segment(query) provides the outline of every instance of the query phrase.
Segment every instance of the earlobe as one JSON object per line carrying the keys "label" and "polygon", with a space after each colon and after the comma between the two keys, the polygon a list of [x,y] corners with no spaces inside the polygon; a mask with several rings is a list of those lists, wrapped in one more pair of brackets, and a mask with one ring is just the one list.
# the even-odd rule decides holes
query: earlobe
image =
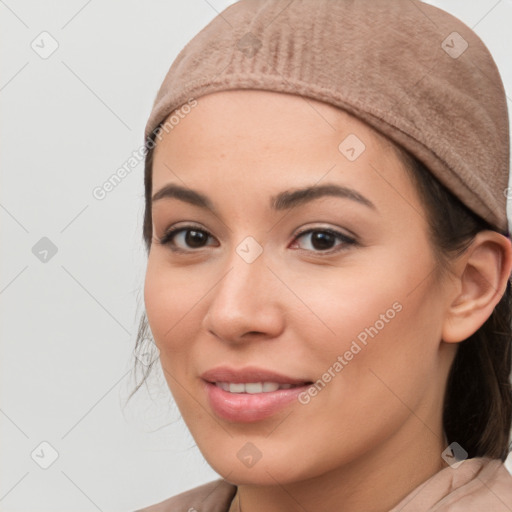
{"label": "earlobe", "polygon": [[456,279],[451,289],[456,289],[453,296],[449,299],[442,334],[442,340],[449,343],[455,343],[465,340],[477,331],[491,315],[494,309],[504,294],[512,267],[512,245],[510,239],[494,231],[487,230],[478,233],[470,246],[460,258],[457,264]]}

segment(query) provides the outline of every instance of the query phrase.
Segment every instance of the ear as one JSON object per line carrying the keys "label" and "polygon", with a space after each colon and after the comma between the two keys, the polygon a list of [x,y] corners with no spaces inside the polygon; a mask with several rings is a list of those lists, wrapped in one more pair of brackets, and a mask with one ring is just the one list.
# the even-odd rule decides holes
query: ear
{"label": "ear", "polygon": [[455,277],[454,286],[449,289],[454,290],[449,300],[442,331],[442,340],[451,343],[463,341],[476,332],[490,316],[505,292],[512,268],[512,243],[508,238],[495,231],[486,230],[478,233],[472,243],[455,264]]}

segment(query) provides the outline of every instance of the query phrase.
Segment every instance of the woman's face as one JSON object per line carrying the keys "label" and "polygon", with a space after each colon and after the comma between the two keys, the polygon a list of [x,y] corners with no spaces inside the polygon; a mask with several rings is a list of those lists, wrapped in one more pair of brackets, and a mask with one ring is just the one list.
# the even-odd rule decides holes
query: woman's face
{"label": "woman's face", "polygon": [[[389,144],[366,124],[329,105],[292,95],[261,91],[228,91],[203,96],[156,146],[153,169],[153,196],[169,185],[190,189],[208,199],[208,208],[169,191],[152,201],[153,239],[148,261],[145,288],[146,311],[168,385],[186,423],[208,463],[232,482],[270,484],[300,481],[374,457],[399,461],[402,453],[421,452],[426,446],[441,445],[441,409],[446,377],[455,344],[442,343],[443,314],[448,303],[446,288],[435,282],[436,263],[427,235],[426,214],[412,182]],[[267,392],[257,386],[244,387],[239,382],[276,382],[279,377],[244,373],[249,367],[277,373],[285,380],[315,384]],[[238,376],[203,374],[221,367],[242,373]],[[229,392],[205,381],[238,382]],[[158,241],[174,228],[181,228],[163,244]],[[313,192],[293,194],[311,186]]]}

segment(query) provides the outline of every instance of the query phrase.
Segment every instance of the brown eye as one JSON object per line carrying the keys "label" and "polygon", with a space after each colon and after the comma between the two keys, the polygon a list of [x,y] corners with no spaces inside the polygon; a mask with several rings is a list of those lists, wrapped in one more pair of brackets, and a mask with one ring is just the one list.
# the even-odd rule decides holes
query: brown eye
{"label": "brown eye", "polygon": [[198,228],[194,226],[185,226],[169,230],[160,240],[159,243],[163,245],[167,245],[171,246],[171,249],[177,251],[184,251],[203,248],[211,236],[207,231]]}
{"label": "brown eye", "polygon": [[[326,229],[314,228],[299,233],[294,240],[292,248],[296,248],[320,254],[330,254],[338,252],[356,244],[356,240],[332,229]],[[209,239],[213,240],[213,236],[208,232],[195,226],[183,226],[168,230],[158,242],[162,245],[168,245],[173,252],[190,252],[207,247]],[[309,241],[305,247],[300,247],[297,241],[302,238]]]}
{"label": "brown eye", "polygon": [[[353,245],[357,242],[352,238],[347,236],[339,232],[329,229],[314,228],[302,232],[297,235],[293,245],[297,245],[296,240],[303,238],[310,240],[307,246],[304,250],[316,252],[328,252],[330,253],[339,251],[347,248],[347,246]],[[339,240],[338,249],[333,249],[336,245],[336,240]]]}

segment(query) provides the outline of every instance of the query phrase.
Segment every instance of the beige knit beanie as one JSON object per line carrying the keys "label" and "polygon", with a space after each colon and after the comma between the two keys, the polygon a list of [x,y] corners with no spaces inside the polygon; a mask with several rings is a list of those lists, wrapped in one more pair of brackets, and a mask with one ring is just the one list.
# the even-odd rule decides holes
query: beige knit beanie
{"label": "beige knit beanie", "polygon": [[145,129],[146,142],[162,134],[168,116],[191,100],[213,92],[232,89],[258,89],[297,94],[332,104],[358,117],[421,160],[440,181],[466,205],[501,231],[507,231],[506,197],[509,172],[509,127],[505,92],[497,67],[487,48],[475,33],[460,20],[440,9],[416,0],[241,0],[222,11],[184,47],[172,64],[158,92]]}

